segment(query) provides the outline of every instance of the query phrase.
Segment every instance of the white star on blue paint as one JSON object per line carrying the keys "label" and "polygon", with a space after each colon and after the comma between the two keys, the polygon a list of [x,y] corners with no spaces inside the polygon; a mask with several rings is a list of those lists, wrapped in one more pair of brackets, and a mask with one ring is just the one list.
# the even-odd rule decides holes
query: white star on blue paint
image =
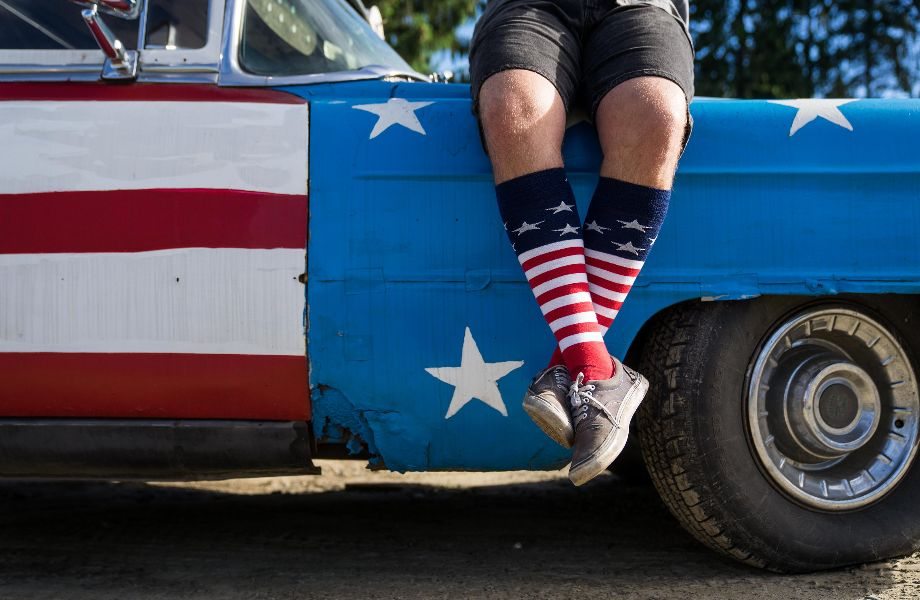
{"label": "white star on blue paint", "polygon": [[797,99],[795,100],[771,100],[770,103],[796,108],[797,111],[789,131],[790,137],[806,125],[814,121],[819,117],[853,132],[853,126],[838,108],[841,106],[855,101],[855,99]]}
{"label": "white star on blue paint", "polygon": [[508,414],[496,381],[524,365],[524,361],[508,361],[493,363],[485,362],[471,333],[470,328],[466,326],[461,354],[461,365],[457,367],[434,367],[424,369],[432,376],[455,387],[449,407],[444,418],[449,419],[473,399],[478,399],[504,416]]}
{"label": "white star on blue paint", "polygon": [[398,125],[422,135],[428,135],[414,112],[434,103],[432,102],[410,102],[401,98],[391,98],[386,103],[374,104],[356,105],[352,108],[377,115],[378,119],[368,139],[374,139],[394,125]]}

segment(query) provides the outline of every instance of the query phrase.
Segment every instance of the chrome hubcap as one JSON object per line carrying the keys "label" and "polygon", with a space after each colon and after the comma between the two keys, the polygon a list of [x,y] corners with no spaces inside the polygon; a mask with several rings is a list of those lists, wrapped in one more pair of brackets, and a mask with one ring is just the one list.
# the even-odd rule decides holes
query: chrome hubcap
{"label": "chrome hubcap", "polygon": [[894,487],[905,474],[916,452],[920,406],[916,380],[906,352],[886,328],[866,315],[850,309],[811,309],[785,322],[773,332],[754,361],[748,379],[747,408],[752,447],[772,482],[788,495],[811,507],[827,510],[848,510],[875,502]]}

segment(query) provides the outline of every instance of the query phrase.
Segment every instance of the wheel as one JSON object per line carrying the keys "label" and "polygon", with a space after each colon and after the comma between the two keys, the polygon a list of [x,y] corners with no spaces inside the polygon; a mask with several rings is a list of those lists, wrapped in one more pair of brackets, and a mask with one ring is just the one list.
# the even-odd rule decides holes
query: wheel
{"label": "wheel", "polygon": [[651,391],[639,414],[638,431],[646,467],[665,504],[691,534],[708,546],[748,564],[784,572],[810,571],[881,559],[913,552],[920,544],[920,470],[911,468],[917,454],[920,396],[912,359],[917,344],[911,331],[899,332],[892,323],[913,316],[900,299],[889,311],[852,301],[806,301],[778,297],[742,302],[690,303],[673,308],[657,319],[645,340],[639,370],[650,379]]}

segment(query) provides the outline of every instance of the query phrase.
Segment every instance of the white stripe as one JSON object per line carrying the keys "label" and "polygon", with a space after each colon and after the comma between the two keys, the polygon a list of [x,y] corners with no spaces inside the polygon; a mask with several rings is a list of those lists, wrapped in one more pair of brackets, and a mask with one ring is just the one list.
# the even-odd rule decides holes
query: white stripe
{"label": "white stripe", "polygon": [[549,301],[540,306],[541,311],[545,315],[552,311],[565,306],[581,303],[591,303],[592,301],[590,293],[586,292],[577,292],[575,293],[566,295]]}
{"label": "white stripe", "polygon": [[601,332],[586,332],[582,333],[578,333],[568,336],[559,342],[560,351],[564,351],[573,345],[581,343],[599,342],[603,343],[603,338]]}
{"label": "white stripe", "polygon": [[561,276],[548,281],[533,288],[533,292],[536,298],[550,290],[563,286],[579,283],[587,284],[587,278],[585,274],[581,273],[571,274]]}
{"label": "white stripe", "polygon": [[574,265],[584,265],[584,257],[581,255],[574,255],[548,261],[532,268],[525,272],[525,276],[529,281],[536,276],[557,268]]}
{"label": "white stripe", "polygon": [[578,247],[583,249],[583,240],[579,239],[556,242],[544,245],[522,253],[518,257],[521,264],[533,258],[549,252],[553,252],[559,250]]}
{"label": "white stripe", "polygon": [[305,306],[304,286],[296,280],[305,267],[305,252],[301,249],[273,249],[267,250],[192,248],[135,253],[30,254],[0,254],[0,352],[78,352],[290,355],[305,356],[303,319]]}
{"label": "white stripe", "polygon": [[635,282],[636,277],[625,276],[608,271],[598,267],[586,266],[586,272],[590,275],[609,281],[613,283],[622,284],[630,286]]}
{"label": "white stripe", "polygon": [[602,305],[594,304],[593,307],[596,315],[606,317],[610,319],[615,319],[618,313],[618,310],[608,308]]}
{"label": "white stripe", "polygon": [[621,302],[625,301],[627,294],[611,291],[596,285],[589,284],[589,290],[592,295],[596,296],[600,296],[614,301]]}
{"label": "white stripe", "polygon": [[632,269],[641,269],[644,264],[644,261],[633,260],[622,258],[618,256],[590,249],[585,249],[585,256],[612,263],[625,268]]}
{"label": "white stripe", "polygon": [[97,191],[121,189],[178,188],[232,189],[304,195],[307,191],[308,105],[232,102],[65,101],[0,101],[0,148],[7,149],[0,167],[0,192],[16,194],[53,191]]}
{"label": "white stripe", "polygon": [[552,331],[555,332],[564,327],[577,324],[586,323],[593,323],[597,324],[596,314],[592,311],[590,312],[586,312],[576,313],[562,317],[553,321],[549,324]]}

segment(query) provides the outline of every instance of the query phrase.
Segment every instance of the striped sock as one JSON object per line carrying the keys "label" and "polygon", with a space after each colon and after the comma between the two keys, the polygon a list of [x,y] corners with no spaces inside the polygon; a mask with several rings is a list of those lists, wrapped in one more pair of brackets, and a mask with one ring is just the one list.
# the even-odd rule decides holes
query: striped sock
{"label": "striped sock", "polygon": [[[629,183],[615,179],[600,177],[583,226],[586,268],[590,291],[597,320],[603,335],[612,324],[643,265],[650,250],[657,238],[668,209],[671,192]],[[558,364],[562,356],[558,349],[550,364]]]}
{"label": "striped sock", "polygon": [[556,338],[564,363],[572,374],[584,373],[586,379],[606,379],[611,376],[613,367],[593,308],[585,265],[584,245],[574,196],[563,169],[557,168],[526,175],[500,184],[496,189],[499,208],[509,237],[542,312]]}

